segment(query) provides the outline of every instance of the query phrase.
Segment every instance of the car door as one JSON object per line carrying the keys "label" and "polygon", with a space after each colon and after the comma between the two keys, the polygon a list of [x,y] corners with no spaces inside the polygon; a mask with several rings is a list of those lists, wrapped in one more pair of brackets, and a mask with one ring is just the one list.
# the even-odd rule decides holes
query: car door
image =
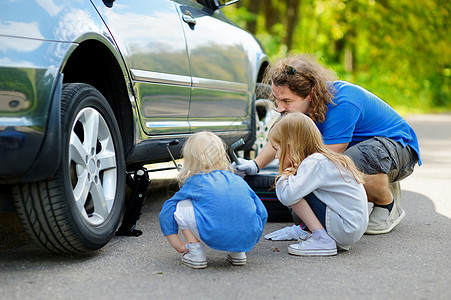
{"label": "car door", "polygon": [[226,19],[220,11],[212,11],[195,1],[187,0],[174,0],[178,5],[179,13],[183,21],[183,27],[186,37],[189,56],[192,81],[191,102],[189,112],[189,121],[192,132],[206,129],[216,132],[246,131],[249,126],[248,122],[251,109],[247,73],[248,65],[242,43],[242,31]]}
{"label": "car door", "polygon": [[122,53],[130,71],[135,92],[137,96],[135,105],[138,109],[141,125],[144,132],[149,135],[167,135],[185,133],[189,133],[188,115],[191,83],[189,63],[184,34],[179,14],[177,12],[175,2],[168,0],[123,0],[114,2],[111,8],[101,5],[96,5],[103,8],[101,13]]}

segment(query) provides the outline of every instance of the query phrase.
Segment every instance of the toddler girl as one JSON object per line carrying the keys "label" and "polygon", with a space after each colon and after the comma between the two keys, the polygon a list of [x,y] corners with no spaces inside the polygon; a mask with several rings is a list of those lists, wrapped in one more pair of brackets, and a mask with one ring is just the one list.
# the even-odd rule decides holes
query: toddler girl
{"label": "toddler girl", "polygon": [[[257,243],[263,231],[267,218],[267,212],[261,201],[243,179],[231,172],[231,166],[222,141],[219,137],[209,132],[200,132],[191,136],[187,141],[182,151],[184,159],[183,167],[179,175],[179,183],[183,186],[173,197],[165,202],[159,215],[161,230],[176,251],[183,254],[182,262],[192,268],[207,268],[207,263],[204,245],[214,249],[228,252],[227,260],[234,265],[245,265],[247,260],[246,255]],[[187,241],[185,245],[178,234],[179,227]]]}

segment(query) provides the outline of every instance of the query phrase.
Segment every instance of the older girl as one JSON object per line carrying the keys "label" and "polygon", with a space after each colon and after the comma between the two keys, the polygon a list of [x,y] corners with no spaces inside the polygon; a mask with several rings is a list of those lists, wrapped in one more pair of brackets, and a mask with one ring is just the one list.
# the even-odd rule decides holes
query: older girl
{"label": "older girl", "polygon": [[329,150],[323,143],[322,136],[314,122],[307,116],[302,113],[290,113],[273,126],[269,134],[269,140],[272,146],[276,151],[276,157],[280,160],[279,175],[276,179],[276,192],[279,200],[286,206],[290,206],[312,233],[306,240],[288,247],[288,253],[295,255],[336,255],[338,247],[346,250],[361,238],[368,224],[368,212],[367,197],[363,185],[362,175],[349,157]]}

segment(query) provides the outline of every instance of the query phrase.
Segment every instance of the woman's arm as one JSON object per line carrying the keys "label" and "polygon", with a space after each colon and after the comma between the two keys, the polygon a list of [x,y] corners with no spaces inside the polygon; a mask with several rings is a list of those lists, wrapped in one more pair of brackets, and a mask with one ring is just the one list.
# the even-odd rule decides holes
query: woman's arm
{"label": "woman's arm", "polygon": [[343,154],[347,148],[347,147],[349,143],[342,143],[340,144],[334,144],[326,145],[327,148],[335,152]]}
{"label": "woman's arm", "polygon": [[273,148],[270,142],[268,142],[263,148],[255,159],[254,159],[258,166],[260,170],[267,166],[270,163],[275,159],[276,150]]}

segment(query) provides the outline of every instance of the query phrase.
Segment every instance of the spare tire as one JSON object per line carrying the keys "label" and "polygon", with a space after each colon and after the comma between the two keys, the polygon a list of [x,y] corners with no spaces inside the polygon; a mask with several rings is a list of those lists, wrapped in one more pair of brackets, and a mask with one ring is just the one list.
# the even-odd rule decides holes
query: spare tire
{"label": "spare tire", "polygon": [[253,176],[246,176],[244,179],[259,197],[262,201],[268,212],[268,222],[293,222],[293,218],[289,209],[281,203],[278,199],[274,188],[275,178],[278,173],[273,169],[268,170],[264,169],[258,174]]}

